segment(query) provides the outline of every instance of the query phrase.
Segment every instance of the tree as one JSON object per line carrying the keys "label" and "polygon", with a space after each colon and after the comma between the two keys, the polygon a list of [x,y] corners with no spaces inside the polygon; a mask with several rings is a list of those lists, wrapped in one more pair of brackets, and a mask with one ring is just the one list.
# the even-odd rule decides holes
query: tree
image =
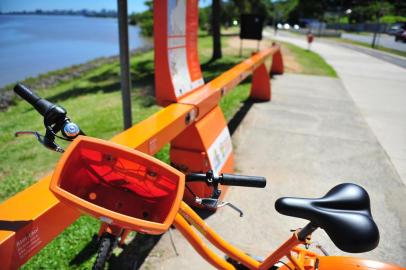
{"label": "tree", "polygon": [[266,19],[270,16],[270,0],[231,0],[227,1],[222,4],[220,0],[212,0],[211,19],[211,29],[213,40],[213,50],[212,61],[213,61],[222,57],[221,44],[221,37],[220,28],[221,24],[225,25],[227,26],[231,24],[232,20],[240,18],[241,14],[246,13],[261,15]]}
{"label": "tree", "polygon": [[271,1],[265,0],[233,0],[231,1],[234,5],[239,11],[239,15],[246,13],[260,15],[267,19],[271,16]]}
{"label": "tree", "polygon": [[226,27],[233,25],[233,21],[235,20],[239,21],[240,17],[240,12],[239,10],[233,2],[234,1],[224,1],[226,2],[222,2],[221,22],[222,25]]}
{"label": "tree", "polygon": [[389,1],[377,1],[372,0],[368,1],[365,1],[365,3],[358,5],[354,7],[352,12],[350,15],[350,22],[360,23],[369,21],[370,22],[376,22],[378,18],[383,16],[384,15],[390,14],[393,12],[394,8],[393,4],[389,3]]}
{"label": "tree", "polygon": [[153,4],[151,0],[147,1],[143,3],[149,8],[145,11],[140,13],[135,13],[130,15],[130,24],[137,25],[139,25],[141,30],[142,35],[147,36],[153,36]]}
{"label": "tree", "polygon": [[212,0],[212,10],[211,23],[211,27],[213,42],[213,49],[211,61],[213,61],[222,57],[221,40],[220,22],[221,12],[221,0]]}
{"label": "tree", "polygon": [[209,6],[207,7],[205,7],[199,8],[199,27],[201,30],[205,30],[208,31],[210,27],[211,8],[210,6]]}

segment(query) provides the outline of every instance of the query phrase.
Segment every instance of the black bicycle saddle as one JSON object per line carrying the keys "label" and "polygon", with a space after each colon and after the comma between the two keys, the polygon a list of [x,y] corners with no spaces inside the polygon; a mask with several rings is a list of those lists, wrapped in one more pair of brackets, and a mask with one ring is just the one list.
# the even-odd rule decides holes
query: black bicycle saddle
{"label": "black bicycle saddle", "polygon": [[369,196],[365,189],[357,185],[349,183],[345,183],[336,186],[329,191],[325,196],[316,199],[296,198],[286,197],[278,199],[275,204],[275,208],[279,213],[290,216],[297,217],[309,220],[313,225],[323,228],[337,247],[346,252],[356,253],[369,251],[375,248],[379,242],[379,230],[372,218],[370,208],[370,201]]}

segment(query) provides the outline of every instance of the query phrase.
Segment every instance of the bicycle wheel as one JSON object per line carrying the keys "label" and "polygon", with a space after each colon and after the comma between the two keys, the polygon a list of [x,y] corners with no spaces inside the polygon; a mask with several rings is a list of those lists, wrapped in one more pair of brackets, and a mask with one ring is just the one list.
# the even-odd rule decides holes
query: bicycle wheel
{"label": "bicycle wheel", "polygon": [[112,251],[117,243],[117,237],[108,233],[104,233],[100,238],[99,243],[96,260],[94,264],[92,269],[95,270],[100,270],[104,269],[106,261],[108,260],[111,255]]}

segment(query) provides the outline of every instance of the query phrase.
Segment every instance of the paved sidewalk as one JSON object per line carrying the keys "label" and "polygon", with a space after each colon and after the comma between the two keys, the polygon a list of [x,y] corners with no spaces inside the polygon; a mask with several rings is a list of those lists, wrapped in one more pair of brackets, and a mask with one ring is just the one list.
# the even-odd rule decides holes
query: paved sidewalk
{"label": "paved sidewalk", "polygon": [[[323,43],[318,43],[316,38],[316,42],[312,46],[312,50],[320,54],[337,72],[345,88],[350,94],[377,138],[389,157],[403,181],[406,185],[406,69],[391,64],[362,53],[336,45]],[[277,35],[279,36],[273,38],[292,43],[303,48],[308,48],[304,37]]]}
{"label": "paved sidewalk", "polygon": [[[370,192],[373,216],[380,228],[381,238],[379,247],[371,252],[363,254],[353,254],[349,256],[359,256],[389,262],[406,265],[406,236],[404,232],[406,225],[406,209],[403,202],[406,195],[406,189],[390,160],[339,79],[323,77],[287,74],[272,80],[273,98],[272,102],[254,104],[232,138],[235,147],[236,167],[239,173],[266,176],[269,181],[265,189],[233,187],[225,198],[244,210],[244,218],[239,218],[237,213],[229,208],[224,208],[205,220],[226,240],[252,255],[265,256],[290,236],[289,230],[302,226],[307,222],[302,220],[279,215],[274,209],[274,203],[277,198],[284,196],[318,197],[323,195],[336,184],[350,181],[363,186]],[[176,230],[172,230],[174,241],[180,255],[176,256],[169,240],[169,233],[165,234],[141,269],[213,269],[193,249]],[[330,241],[322,230],[318,230],[312,239],[321,243],[332,254],[343,254]]]}
{"label": "paved sidewalk", "polygon": [[369,55],[373,57],[384,61],[398,66],[402,68],[406,68],[406,57],[404,57],[389,53],[370,48],[363,47],[361,46],[333,41],[329,41],[328,39],[325,39],[321,42],[327,43],[331,43],[335,46],[339,46],[360,52]]}

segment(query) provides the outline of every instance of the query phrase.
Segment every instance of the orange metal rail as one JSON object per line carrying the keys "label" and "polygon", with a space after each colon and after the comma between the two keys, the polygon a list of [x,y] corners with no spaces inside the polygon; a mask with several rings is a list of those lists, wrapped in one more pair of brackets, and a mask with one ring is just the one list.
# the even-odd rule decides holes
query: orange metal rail
{"label": "orange metal rail", "polygon": [[[273,55],[275,59],[271,72],[275,71],[279,73],[283,68],[282,62],[277,59],[281,57],[279,46],[273,47],[258,53],[249,58],[189,95],[181,99],[179,103],[172,104],[131,128],[113,137],[112,141],[131,147],[152,155],[183,132],[190,125],[217,106],[222,96],[228,92],[249,75],[253,74],[252,96],[255,97],[255,88],[260,88],[262,83],[267,81],[268,85],[265,90],[270,90],[268,71],[264,74],[260,67],[264,68],[264,63],[267,57]],[[16,269],[35,254],[79,217],[79,212],[59,202],[49,190],[50,174],[30,187],[4,202],[0,206],[0,249],[1,267],[5,269]],[[265,75],[265,78],[258,78]]]}
{"label": "orange metal rail", "polygon": [[[187,104],[191,104],[197,107],[199,113],[198,118],[199,119],[216,106],[217,106],[220,99],[242,81],[252,74],[253,74],[253,82],[258,81],[258,78],[265,77],[269,85],[269,78],[265,62],[269,56],[274,55],[274,58],[280,57],[280,47],[275,45],[270,48],[261,51],[225,72],[202,87],[197,91],[191,93],[184,98],[180,99],[179,103]],[[283,73],[283,63],[281,62],[277,65],[276,65],[271,68],[271,73],[276,71],[278,74]],[[267,92],[263,85],[258,86],[254,83],[252,91],[255,91],[255,88],[260,88],[263,92]],[[266,74],[260,73],[260,69],[261,67],[266,70]],[[280,66],[280,65],[282,65],[282,70]]]}

